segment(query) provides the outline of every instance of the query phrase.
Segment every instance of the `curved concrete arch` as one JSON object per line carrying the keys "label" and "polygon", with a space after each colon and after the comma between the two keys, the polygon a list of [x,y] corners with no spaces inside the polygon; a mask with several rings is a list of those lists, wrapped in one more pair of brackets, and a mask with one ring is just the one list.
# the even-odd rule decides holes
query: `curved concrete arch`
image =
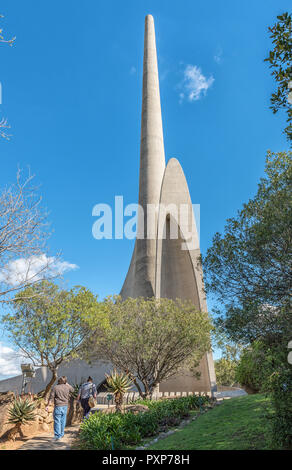
{"label": "curved concrete arch", "polygon": [[[161,284],[161,272],[163,269],[163,264],[168,261],[163,256],[162,249],[167,250],[169,255],[175,256],[178,263],[176,277],[183,278],[185,283],[189,285],[188,294],[185,288],[183,298],[192,300],[199,310],[208,311],[203,293],[202,284],[202,274],[197,259],[200,255],[198,234],[195,221],[191,199],[187,183],[183,170],[179,162],[176,158],[171,158],[166,167],[162,183],[158,218],[156,260],[155,293],[157,297],[162,297]],[[163,233],[169,224],[169,229],[177,227],[177,238],[171,239],[171,233],[169,233],[168,242],[167,237],[163,238]],[[176,283],[172,283],[172,287],[176,292],[178,291]],[[174,209],[176,213],[170,213]],[[194,296],[194,288],[197,292]]]}
{"label": "curved concrete arch", "polygon": [[[183,237],[179,226],[176,221],[171,216],[167,216],[164,223],[164,229],[165,237],[161,240],[157,240],[158,247],[157,252],[157,256],[159,260],[157,263],[156,282],[156,294],[157,298],[184,299],[190,300],[200,310],[200,299],[191,256],[189,250],[182,250],[181,245],[186,242]],[[176,226],[178,237],[173,239],[170,238],[171,231],[170,228],[171,225]]]}

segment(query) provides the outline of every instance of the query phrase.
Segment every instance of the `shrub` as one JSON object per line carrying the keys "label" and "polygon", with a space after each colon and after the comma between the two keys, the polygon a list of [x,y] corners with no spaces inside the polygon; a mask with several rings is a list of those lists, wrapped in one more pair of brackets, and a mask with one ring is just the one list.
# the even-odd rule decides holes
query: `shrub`
{"label": "shrub", "polygon": [[287,363],[286,352],[278,349],[274,351],[273,357],[274,369],[265,383],[265,387],[268,393],[270,394],[273,407],[275,411],[272,422],[273,441],[278,446],[287,449],[292,449],[292,371],[291,365]]}
{"label": "shrub", "polygon": [[157,434],[162,426],[172,426],[177,424],[183,418],[189,415],[190,410],[196,409],[209,403],[209,397],[203,396],[201,397],[193,396],[174,399],[153,401],[145,400],[140,400],[137,402],[148,406],[149,411],[137,414],[129,412],[124,414],[118,413],[105,414],[100,412],[91,415],[81,423],[81,428],[80,438],[84,448],[94,450],[107,450],[111,449],[113,444],[115,449],[120,449],[130,445],[136,445],[140,443],[143,438],[152,436]]}
{"label": "shrub", "polygon": [[21,430],[21,426],[35,420],[35,415],[34,411],[35,407],[35,403],[34,403],[28,399],[16,398],[12,406],[8,411],[8,422],[14,424],[14,429],[22,434]]}
{"label": "shrub", "polygon": [[249,387],[251,391],[255,392],[263,391],[265,384],[269,374],[273,372],[267,353],[267,349],[263,343],[259,341],[255,341],[241,356],[235,372],[235,380],[241,384],[241,385]]}
{"label": "shrub", "polygon": [[288,365],[286,348],[282,345],[275,345],[269,346],[259,341],[255,341],[247,351],[241,357],[236,373],[236,378],[241,384],[246,385],[256,391],[264,392],[269,394],[275,412],[272,421],[272,427],[273,443],[279,447],[288,448],[292,448],[292,377],[291,364]]}
{"label": "shrub", "polygon": [[235,378],[237,363],[236,361],[228,359],[224,357],[221,358],[215,361],[215,370],[217,383],[218,385],[229,386],[233,386],[235,382]]}
{"label": "shrub", "polygon": [[21,424],[25,424],[35,419],[34,408],[35,410],[35,404],[31,401],[28,399],[17,398],[14,402],[11,408],[9,409],[8,414],[8,422],[11,423],[16,424],[20,423]]}

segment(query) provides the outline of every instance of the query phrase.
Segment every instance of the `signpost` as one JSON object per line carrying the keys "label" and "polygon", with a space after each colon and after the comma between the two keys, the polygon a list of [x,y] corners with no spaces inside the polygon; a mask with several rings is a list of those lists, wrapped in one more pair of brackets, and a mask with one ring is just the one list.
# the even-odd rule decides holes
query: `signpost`
{"label": "signpost", "polygon": [[108,402],[108,409],[110,405],[110,401],[113,399],[113,395],[109,393],[108,393],[106,398]]}

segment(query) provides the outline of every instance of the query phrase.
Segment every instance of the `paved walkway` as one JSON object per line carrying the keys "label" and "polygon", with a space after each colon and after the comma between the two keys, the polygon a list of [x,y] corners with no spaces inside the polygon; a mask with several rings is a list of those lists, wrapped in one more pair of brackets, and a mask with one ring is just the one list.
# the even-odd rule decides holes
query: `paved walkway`
{"label": "paved walkway", "polygon": [[214,394],[217,399],[226,398],[232,398],[247,395],[247,393],[242,389],[238,389],[236,390],[230,390],[219,392],[215,392]]}
{"label": "paved walkway", "polygon": [[34,437],[28,440],[25,444],[21,446],[18,450],[71,450],[72,443],[77,436],[79,429],[79,425],[75,425],[70,427],[65,428],[65,434],[63,438],[59,441],[54,441],[52,433],[45,433]]}
{"label": "paved walkway", "polygon": [[[70,427],[65,427],[65,434],[63,438],[59,441],[54,441],[52,432],[48,433],[44,433],[40,435],[34,437],[30,439],[17,450],[70,450],[74,440],[77,436],[79,429],[79,425],[77,424]],[[108,405],[99,404],[91,410],[98,411],[108,408]]]}

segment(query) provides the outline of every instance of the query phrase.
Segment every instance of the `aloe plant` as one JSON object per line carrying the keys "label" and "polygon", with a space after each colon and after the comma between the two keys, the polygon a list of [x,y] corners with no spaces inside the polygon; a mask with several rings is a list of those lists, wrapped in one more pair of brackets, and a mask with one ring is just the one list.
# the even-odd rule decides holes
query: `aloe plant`
{"label": "aloe plant", "polygon": [[108,391],[114,394],[114,397],[116,409],[117,412],[121,412],[122,408],[124,394],[130,389],[132,385],[132,381],[127,374],[117,372],[115,369],[110,375],[106,374],[105,375],[107,383],[106,387]]}
{"label": "aloe plant", "polygon": [[8,422],[14,424],[16,429],[22,436],[21,426],[35,420],[35,416],[34,411],[35,407],[35,403],[34,403],[28,399],[16,398],[12,406],[8,411]]}

